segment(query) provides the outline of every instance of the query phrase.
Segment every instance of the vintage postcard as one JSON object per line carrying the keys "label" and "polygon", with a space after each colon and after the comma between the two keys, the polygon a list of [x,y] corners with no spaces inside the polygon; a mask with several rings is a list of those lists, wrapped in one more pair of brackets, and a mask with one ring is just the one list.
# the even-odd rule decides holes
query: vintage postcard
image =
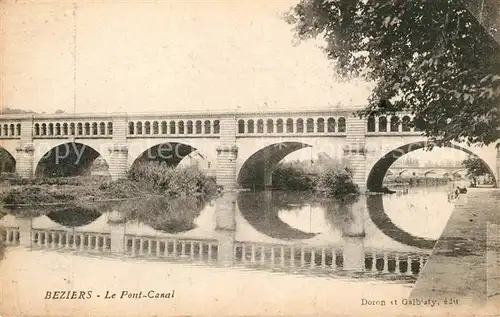
{"label": "vintage postcard", "polygon": [[218,0],[214,1],[168,0],[144,1],[134,0],[2,0],[0,10],[0,316],[166,316],[500,316],[500,51],[500,7],[496,0]]}

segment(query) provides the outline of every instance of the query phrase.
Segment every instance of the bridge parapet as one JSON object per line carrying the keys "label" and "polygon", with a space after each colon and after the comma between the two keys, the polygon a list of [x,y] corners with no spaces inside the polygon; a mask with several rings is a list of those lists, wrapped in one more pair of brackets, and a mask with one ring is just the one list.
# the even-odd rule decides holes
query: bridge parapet
{"label": "bridge parapet", "polygon": [[346,120],[347,114],[343,115],[306,114],[303,116],[295,114],[289,115],[275,116],[268,115],[252,116],[247,115],[243,117],[239,116],[237,120],[237,136],[252,136],[264,134],[269,135],[279,135],[286,134],[287,136],[292,135],[313,134],[317,136],[326,135],[339,135],[341,136],[346,134]]}
{"label": "bridge parapet", "polygon": [[0,139],[19,139],[21,136],[21,127],[22,127],[20,118],[14,118],[10,119],[6,118],[1,118],[0,121]]}
{"label": "bridge parapet", "polygon": [[164,137],[167,135],[170,137],[184,137],[187,135],[190,137],[217,137],[220,133],[220,119],[216,117],[209,118],[205,117],[198,117],[178,118],[170,117],[154,118],[149,119],[137,117],[128,118],[127,125],[127,136],[132,138],[137,137]]}
{"label": "bridge parapet", "polygon": [[367,127],[366,131],[367,135],[391,135],[397,133],[400,135],[417,135],[422,133],[410,125],[410,123],[413,118],[412,114],[406,113],[397,113],[393,115],[375,116],[369,116],[366,120]]}

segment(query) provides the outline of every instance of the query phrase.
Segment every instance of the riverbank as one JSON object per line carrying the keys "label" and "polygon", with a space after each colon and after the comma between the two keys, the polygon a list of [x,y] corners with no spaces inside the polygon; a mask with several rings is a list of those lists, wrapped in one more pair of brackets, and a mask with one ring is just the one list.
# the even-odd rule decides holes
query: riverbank
{"label": "riverbank", "polygon": [[488,235],[488,226],[499,223],[500,205],[500,190],[494,189],[476,188],[471,190],[466,194],[460,196],[456,203],[455,208],[425,267],[418,280],[412,293],[412,298],[428,297],[437,299],[454,298],[459,300],[461,306],[483,306],[487,304],[498,303],[500,290],[499,277],[492,275],[498,268],[500,264],[488,258],[488,251],[500,252],[500,249],[489,250]]}
{"label": "riverbank", "polygon": [[137,183],[126,179],[114,181],[101,177],[73,177],[75,178],[57,179],[50,179],[51,184],[44,183],[41,181],[33,181],[30,183],[20,185],[10,181],[3,181],[0,185],[0,198],[3,205],[49,205],[84,202],[103,201],[141,197],[154,194]]}
{"label": "riverbank", "polygon": [[195,166],[191,166],[177,169],[156,164],[144,164],[129,172],[126,178],[115,180],[100,176],[49,178],[25,179],[18,178],[2,179],[0,185],[0,200],[3,205],[49,205],[69,203],[79,203],[137,198],[159,195],[173,197],[207,195],[215,194],[217,190],[215,179],[207,176]]}

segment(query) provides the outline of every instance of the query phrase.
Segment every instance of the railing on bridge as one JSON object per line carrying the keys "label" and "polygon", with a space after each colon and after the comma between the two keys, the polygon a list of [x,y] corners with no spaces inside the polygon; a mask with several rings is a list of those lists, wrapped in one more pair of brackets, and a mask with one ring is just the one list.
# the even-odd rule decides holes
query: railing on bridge
{"label": "railing on bridge", "polygon": [[420,133],[418,129],[415,128],[410,125],[411,119],[411,115],[399,114],[397,115],[393,115],[374,117],[376,116],[370,116],[366,119],[367,125],[367,134],[394,133]]}
{"label": "railing on bridge", "polygon": [[127,135],[130,137],[159,137],[167,135],[170,136],[201,136],[205,137],[209,136],[216,137],[220,134],[220,120],[216,119],[214,120],[208,119],[204,120],[198,119],[178,120],[180,119],[172,120],[139,120],[129,119]]}
{"label": "railing on bridge", "polygon": [[0,138],[4,139],[9,138],[20,138],[21,134],[21,125],[20,120],[13,120],[3,121],[0,124]]}
{"label": "railing on bridge", "polygon": [[86,138],[97,138],[112,137],[113,133],[113,123],[110,121],[80,121],[76,122],[35,122],[33,126],[33,138],[63,138],[72,136]]}
{"label": "railing on bridge", "polygon": [[319,116],[301,118],[300,117],[264,118],[242,118],[237,121],[237,135],[279,134],[304,134],[327,135],[338,134],[343,136],[346,132],[346,118],[342,116],[333,116],[329,117]]}
{"label": "railing on bridge", "polygon": [[109,252],[111,247],[111,239],[109,233],[85,232],[77,232],[62,230],[32,229],[31,237],[32,239],[32,246],[40,248],[62,248],[101,252]]}
{"label": "railing on bridge", "polygon": [[[230,112],[210,113],[206,115],[185,113],[181,114],[130,115],[122,114],[126,121],[127,127],[127,137],[159,137],[167,135],[171,136],[216,137],[220,134],[220,121],[223,116],[236,118],[236,130],[238,136],[250,136],[262,134],[293,134],[338,135],[343,136],[348,130],[346,119],[350,111],[315,110],[293,111],[266,113],[234,113]],[[33,138],[61,138],[73,136],[83,138],[104,138],[113,136],[113,114],[82,114],[74,115],[63,114],[59,115],[33,115],[30,124],[33,128]],[[366,127],[367,135],[391,133],[413,133],[418,131],[410,125],[412,115],[399,113],[397,114],[377,117],[371,116],[366,119]],[[19,138],[21,134],[22,115],[0,117],[0,138]]]}

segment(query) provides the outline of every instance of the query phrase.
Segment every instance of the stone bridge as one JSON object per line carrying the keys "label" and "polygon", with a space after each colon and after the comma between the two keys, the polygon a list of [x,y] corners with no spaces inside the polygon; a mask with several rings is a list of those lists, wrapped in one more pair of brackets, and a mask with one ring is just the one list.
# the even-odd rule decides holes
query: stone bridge
{"label": "stone bridge", "polygon": [[390,174],[403,177],[408,176],[413,176],[436,177],[444,177],[448,176],[451,177],[454,175],[459,175],[462,177],[466,176],[467,170],[460,166],[442,167],[415,166],[414,166],[400,166],[396,167],[392,167],[388,170],[388,174]]}
{"label": "stone bridge", "polygon": [[[387,171],[398,158],[412,151],[423,148],[428,141],[410,126],[411,115],[405,114],[360,119],[354,113],[354,109],[337,110],[325,109],[321,110],[295,110],[259,112],[237,112],[233,111],[142,114],[111,113],[105,114],[56,114],[0,115],[0,143],[4,157],[11,161],[14,170],[23,178],[78,175],[86,173],[97,157],[102,157],[109,167],[109,173],[113,179],[123,177],[131,166],[145,160],[162,161],[174,166],[195,156],[203,158],[207,168],[216,175],[218,184],[227,189],[258,187],[270,185],[273,167],[288,154],[306,147],[312,147],[333,157],[339,158],[350,165],[354,173],[354,180],[363,189],[375,190],[379,188]],[[494,145],[487,147],[470,147],[463,144],[454,144],[454,148],[480,157],[498,181],[500,160]]]}

